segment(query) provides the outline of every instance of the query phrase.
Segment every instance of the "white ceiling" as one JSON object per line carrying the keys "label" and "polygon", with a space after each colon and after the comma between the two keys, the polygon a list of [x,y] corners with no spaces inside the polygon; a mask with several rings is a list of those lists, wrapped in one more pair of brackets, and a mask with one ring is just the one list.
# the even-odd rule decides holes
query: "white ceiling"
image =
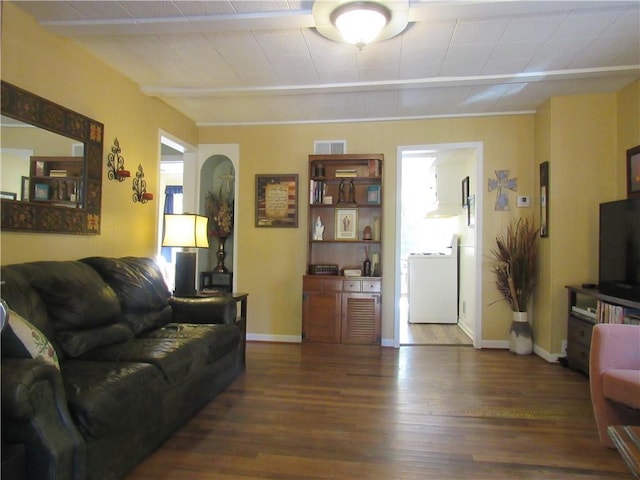
{"label": "white ceiling", "polygon": [[640,77],[640,1],[445,1],[409,0],[409,27],[395,38],[366,46],[363,50],[326,39],[313,29],[312,0],[219,1],[33,1],[17,3],[50,31],[71,39],[134,81],[148,95],[157,97],[202,125],[356,121],[531,112],[553,95],[616,91]]}

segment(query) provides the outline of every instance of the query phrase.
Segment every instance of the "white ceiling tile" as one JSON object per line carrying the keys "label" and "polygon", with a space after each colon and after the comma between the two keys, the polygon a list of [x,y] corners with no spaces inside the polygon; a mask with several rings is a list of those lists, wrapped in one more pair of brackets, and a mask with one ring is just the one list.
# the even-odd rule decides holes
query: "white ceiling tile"
{"label": "white ceiling tile", "polygon": [[493,21],[461,21],[457,23],[451,41],[451,46],[461,46],[481,44],[495,44],[500,40],[509,23],[509,19],[500,19]]}
{"label": "white ceiling tile", "polygon": [[[326,39],[309,25],[312,0],[122,1],[100,2],[19,2],[15,3],[41,21],[55,20],[63,22],[45,26],[57,34],[65,35],[141,86],[199,123],[237,123],[345,120],[532,110],[552,96],[593,91],[614,91],[639,77],[640,67],[617,71],[605,77],[601,72],[602,67],[640,65],[640,2],[538,2],[439,2],[411,0],[410,6],[422,9],[402,35],[366,46],[363,50]],[[527,83],[506,83],[500,79],[527,72],[548,73]],[[128,22],[133,16],[143,19],[139,28]],[[195,97],[191,87],[208,92]],[[290,87],[298,85],[310,86],[305,92]],[[188,90],[186,96],[175,90],[178,86]],[[280,17],[285,28],[276,27]]]}

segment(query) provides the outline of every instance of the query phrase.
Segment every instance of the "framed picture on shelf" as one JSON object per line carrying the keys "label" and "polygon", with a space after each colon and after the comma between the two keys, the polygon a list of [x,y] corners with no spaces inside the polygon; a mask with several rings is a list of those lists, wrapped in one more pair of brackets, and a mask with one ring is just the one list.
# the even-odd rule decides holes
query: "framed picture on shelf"
{"label": "framed picture on shelf", "polygon": [[257,174],[255,181],[255,196],[256,200],[255,211],[255,227],[298,227],[298,174],[270,175],[265,175]]}
{"label": "framed picture on shelf", "polygon": [[372,204],[380,204],[380,192],[381,190],[379,185],[370,185],[367,189],[367,203]]}
{"label": "framed picture on shelf", "polygon": [[21,179],[21,201],[29,201],[29,194],[30,180],[28,176],[22,176]]}
{"label": "framed picture on shelf", "polygon": [[357,209],[336,209],[335,214],[335,240],[357,240],[358,214]]}
{"label": "framed picture on shelf", "polygon": [[468,176],[463,179],[461,184],[462,196],[462,205],[463,209],[468,207],[469,187],[469,176]]}
{"label": "framed picture on shelf", "polygon": [[49,198],[49,186],[48,184],[44,184],[36,183],[34,186],[34,196],[35,200],[48,200]]}
{"label": "framed picture on shelf", "polygon": [[627,197],[640,197],[640,145],[627,150]]}
{"label": "framed picture on shelf", "polygon": [[17,199],[17,194],[13,192],[0,191],[0,199],[15,200]]}

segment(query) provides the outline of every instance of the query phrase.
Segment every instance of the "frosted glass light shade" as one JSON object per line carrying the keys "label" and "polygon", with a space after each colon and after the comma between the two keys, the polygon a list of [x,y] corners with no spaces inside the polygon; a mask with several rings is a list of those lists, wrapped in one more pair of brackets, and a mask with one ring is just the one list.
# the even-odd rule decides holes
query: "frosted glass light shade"
{"label": "frosted glass light shade", "polygon": [[369,2],[356,2],[345,4],[335,10],[331,15],[331,21],[340,32],[345,41],[361,48],[365,45],[375,40],[390,20],[390,13],[388,9],[380,4]]}
{"label": "frosted glass light shade", "polygon": [[336,28],[340,31],[346,42],[359,46],[363,46],[375,40],[388,22],[388,17],[384,13],[385,11],[381,5],[371,4],[364,4],[353,9],[348,8],[341,12],[339,11],[335,18],[335,22]]}
{"label": "frosted glass light shade", "polygon": [[209,246],[207,231],[208,217],[192,214],[164,214],[164,232],[162,246],[174,247],[201,248],[208,248]]}

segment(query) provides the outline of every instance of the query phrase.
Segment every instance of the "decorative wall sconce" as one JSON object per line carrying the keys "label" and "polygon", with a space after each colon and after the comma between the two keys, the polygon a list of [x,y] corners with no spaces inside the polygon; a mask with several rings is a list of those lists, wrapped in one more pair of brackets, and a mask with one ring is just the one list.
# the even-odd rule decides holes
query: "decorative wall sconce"
{"label": "decorative wall sconce", "polygon": [[121,154],[121,150],[118,139],[115,138],[110,154],[108,154],[108,160],[107,165],[109,169],[108,174],[108,178],[111,180],[115,180],[122,182],[131,175],[129,171],[124,169],[124,157],[119,154]]}
{"label": "decorative wall sconce", "polygon": [[134,203],[139,202],[144,204],[148,201],[153,200],[153,194],[146,191],[146,182],[144,179],[144,172],[141,164],[140,164],[137,171],[134,179],[132,188],[134,192],[132,198]]}

